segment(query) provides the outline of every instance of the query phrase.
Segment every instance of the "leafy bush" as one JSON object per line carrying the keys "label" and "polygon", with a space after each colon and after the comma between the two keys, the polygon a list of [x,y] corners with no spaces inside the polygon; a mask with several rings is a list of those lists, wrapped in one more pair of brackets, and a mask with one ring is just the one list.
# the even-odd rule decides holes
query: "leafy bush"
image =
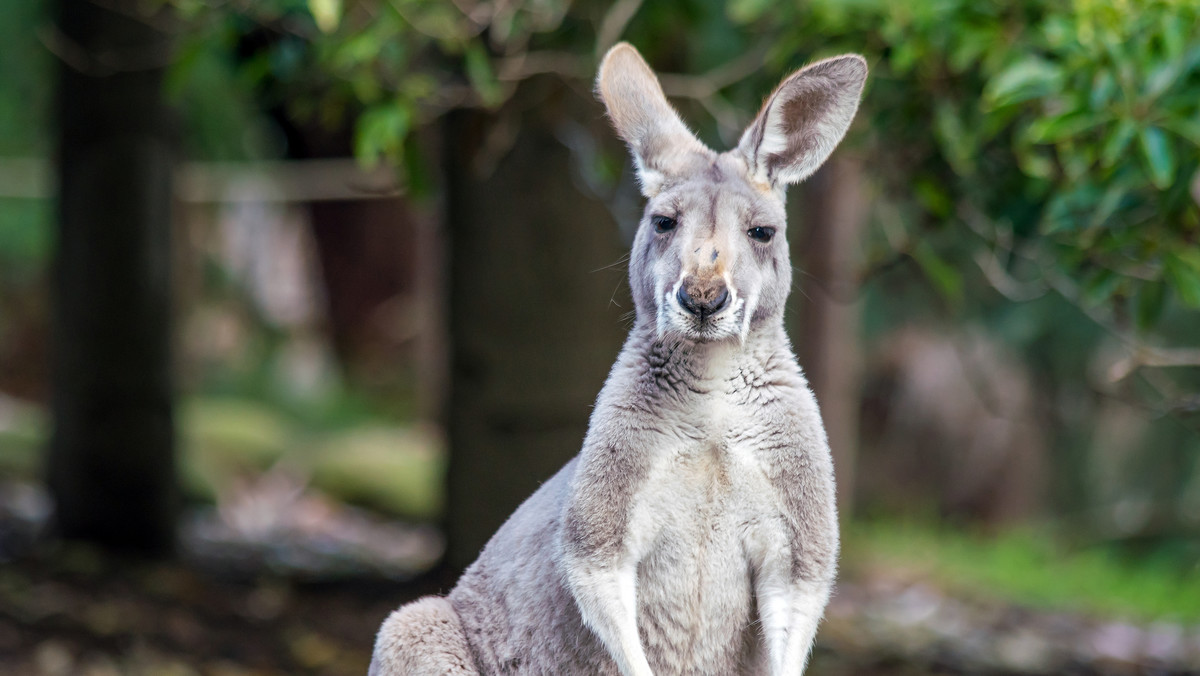
{"label": "leafy bush", "polygon": [[[1200,8],[1188,0],[1127,0],[1117,3],[983,0],[925,0],[911,4],[879,0],[812,0],[802,3],[696,0],[668,5],[619,2],[610,7],[559,0],[464,3],[432,1],[273,0],[237,10],[193,0],[175,2],[198,27],[197,43],[234,25],[266,34],[241,70],[302,116],[334,123],[356,117],[356,153],[367,163],[382,157],[415,170],[420,161],[404,143],[410,133],[452,107],[501,105],[523,78],[550,71],[587,87],[602,49],[623,35],[632,40],[657,64],[701,76],[667,78],[667,90],[693,100],[729,138],[745,120],[732,111],[750,111],[781,74],[816,56],[845,49],[866,53],[874,68],[864,109],[874,173],[889,186],[888,199],[918,222],[908,241],[917,242],[922,228],[969,226],[984,246],[961,247],[994,285],[1013,296],[1028,296],[1047,286],[1088,308],[1108,308],[1104,321],[1116,329],[1151,328],[1173,298],[1189,308],[1200,308],[1200,217],[1193,183],[1200,152]],[[951,252],[915,242],[907,251],[948,298],[962,294],[961,262]]]}
{"label": "leafy bush", "polygon": [[[909,196],[930,219],[970,225],[988,244],[997,266],[988,272],[1045,284],[1085,306],[1111,305],[1113,323],[1122,329],[1130,316],[1144,329],[1156,323],[1171,293],[1188,308],[1200,307],[1200,218],[1193,181],[1200,158],[1200,40],[1192,29],[1200,19],[1197,4],[1164,0],[1134,1],[1121,3],[986,2],[852,3],[850,11],[833,3],[811,3],[797,21],[813,32],[845,33],[853,26],[879,26],[868,40],[879,57],[875,89],[866,106],[881,144],[900,142],[908,153],[928,139],[922,164],[897,174],[910,186]],[[921,135],[914,125],[927,125],[930,133]]]}

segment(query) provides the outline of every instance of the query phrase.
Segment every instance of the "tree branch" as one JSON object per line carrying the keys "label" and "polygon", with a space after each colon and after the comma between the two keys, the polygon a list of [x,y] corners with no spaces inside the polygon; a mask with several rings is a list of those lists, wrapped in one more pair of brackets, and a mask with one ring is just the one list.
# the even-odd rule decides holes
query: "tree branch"
{"label": "tree branch", "polygon": [[977,253],[976,260],[988,282],[1002,294],[1014,301],[1032,300],[1050,289],[1077,307],[1092,321],[1119,341],[1126,352],[1125,356],[1108,368],[1107,377],[1111,383],[1119,382],[1143,367],[1157,368],[1200,367],[1200,348],[1174,347],[1159,347],[1148,344],[1133,333],[1116,326],[1093,307],[1084,301],[1078,287],[1073,281],[1058,273],[1041,256],[1023,251],[1011,245],[1011,239],[1001,244],[1000,231],[992,221],[966,202],[960,204],[957,211],[962,221],[976,234],[993,246],[1002,249],[1007,257],[1017,256],[1032,262],[1040,272],[1041,282],[1036,284],[1019,282],[1007,274],[994,251]]}
{"label": "tree branch", "polygon": [[83,75],[94,77],[105,77],[125,72],[134,72],[154,70],[165,68],[174,62],[174,54],[169,45],[158,49],[141,47],[117,51],[113,49],[94,50],[84,46],[64,32],[56,24],[48,24],[39,27],[36,32],[38,39],[49,52],[71,69]]}
{"label": "tree branch", "polygon": [[595,54],[597,60],[620,38],[631,19],[642,5],[642,0],[619,0],[611,6],[602,19],[597,35]]}
{"label": "tree branch", "polygon": [[700,75],[660,74],[659,79],[665,94],[671,96],[695,99],[704,99],[712,96],[720,90],[745,78],[761,69],[767,48],[761,45],[751,49],[736,59]]}
{"label": "tree branch", "polygon": [[550,51],[534,51],[496,60],[496,72],[498,80],[508,82],[519,81],[538,74],[553,73],[569,79],[586,79],[590,72],[590,63],[582,57],[568,52]]}

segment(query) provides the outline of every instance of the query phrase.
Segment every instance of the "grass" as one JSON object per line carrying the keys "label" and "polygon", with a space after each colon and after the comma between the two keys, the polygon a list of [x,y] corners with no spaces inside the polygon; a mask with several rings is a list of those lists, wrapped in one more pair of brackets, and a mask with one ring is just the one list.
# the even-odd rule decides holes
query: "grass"
{"label": "grass", "polygon": [[[436,518],[442,508],[445,459],[442,439],[433,429],[374,418],[360,412],[338,410],[326,417],[312,416],[305,420],[270,403],[244,398],[207,396],[182,399],[177,408],[178,471],[186,494],[193,500],[210,501],[236,477],[254,476],[282,461],[303,471],[314,487],[338,498],[408,519],[429,520]],[[0,477],[36,480],[40,474],[45,446],[49,441],[50,428],[47,413],[35,406],[10,404],[0,422]]]}
{"label": "grass", "polygon": [[440,439],[429,431],[419,428],[408,429],[378,426],[362,428],[325,437],[311,446],[305,456],[315,486],[343,499],[372,507],[388,513],[415,519],[432,520],[440,514],[443,501],[444,454]]}
{"label": "grass", "polygon": [[302,422],[270,405],[246,399],[207,398],[190,400],[183,408],[180,429],[184,483],[191,495],[211,499],[217,487],[227,483],[234,475],[260,472],[282,460],[307,472],[313,486],[341,499],[370,506],[398,516],[426,520],[436,517],[441,509],[444,456],[440,439],[428,429],[358,420],[350,424],[320,426]]}
{"label": "grass", "polygon": [[952,592],[993,599],[1000,599],[1042,608],[1080,611],[1103,617],[1200,622],[1200,566],[1161,559],[1131,557],[1108,545],[1070,550],[1045,531],[1023,530],[987,535],[941,528],[918,522],[876,521],[852,523],[844,529],[845,549],[842,562],[850,575],[862,567],[914,570],[933,578]]}

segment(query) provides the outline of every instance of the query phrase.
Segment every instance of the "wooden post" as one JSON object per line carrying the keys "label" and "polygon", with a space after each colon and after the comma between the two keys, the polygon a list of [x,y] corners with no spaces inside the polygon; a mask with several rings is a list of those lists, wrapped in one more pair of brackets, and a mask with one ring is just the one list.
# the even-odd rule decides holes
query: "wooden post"
{"label": "wooden post", "polygon": [[799,226],[791,244],[798,277],[796,286],[799,291],[791,296],[795,310],[789,323],[800,361],[818,400],[833,454],[837,479],[839,508],[843,516],[849,516],[853,508],[858,436],[861,356],[858,331],[857,278],[857,254],[865,217],[861,162],[841,151],[799,188],[797,198],[791,201],[791,222]]}
{"label": "wooden post", "polygon": [[556,125],[575,118],[603,121],[596,106],[549,78],[525,85],[511,105],[526,106],[521,124],[507,151],[495,152],[504,129],[493,116],[473,110],[450,114],[444,125],[449,272],[450,372],[447,428],[450,450],[446,523],[449,546],[447,562],[451,568],[464,568],[514,509],[580,449],[593,403],[626,334],[620,317],[630,310],[624,266],[612,266],[625,252],[617,227],[603,202],[582,190],[573,174],[572,157],[556,135]]}
{"label": "wooden post", "polygon": [[170,58],[169,35],[152,24],[164,18],[166,9],[146,17],[143,5],[133,0],[99,3],[88,0],[58,0],[56,52],[60,59],[58,89],[58,236],[54,276],[52,405],[54,424],[46,477],[56,503],[56,524],[62,536],[91,540],[104,545],[161,553],[172,548],[177,501],[175,467],[170,343],[169,240],[174,154],[170,116],[161,99],[161,83]]}

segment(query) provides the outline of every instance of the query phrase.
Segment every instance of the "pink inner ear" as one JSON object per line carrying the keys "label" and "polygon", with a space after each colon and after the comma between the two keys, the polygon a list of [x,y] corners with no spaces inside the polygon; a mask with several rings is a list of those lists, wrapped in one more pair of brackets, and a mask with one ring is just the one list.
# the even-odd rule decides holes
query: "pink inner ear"
{"label": "pink inner ear", "polygon": [[759,179],[772,183],[793,183],[804,179],[821,165],[843,137],[856,111],[866,74],[866,62],[858,56],[844,56],[825,60],[807,67],[784,80],[744,136],[739,146]]}
{"label": "pink inner ear", "polygon": [[784,148],[770,154],[764,159],[769,179],[774,180],[779,172],[794,164],[799,163],[818,152],[822,141],[818,128],[819,121],[828,117],[836,101],[836,94],[833,83],[823,78],[807,78],[794,84],[794,90],[786,93],[786,98],[776,104],[779,112],[776,133],[783,134]]}

